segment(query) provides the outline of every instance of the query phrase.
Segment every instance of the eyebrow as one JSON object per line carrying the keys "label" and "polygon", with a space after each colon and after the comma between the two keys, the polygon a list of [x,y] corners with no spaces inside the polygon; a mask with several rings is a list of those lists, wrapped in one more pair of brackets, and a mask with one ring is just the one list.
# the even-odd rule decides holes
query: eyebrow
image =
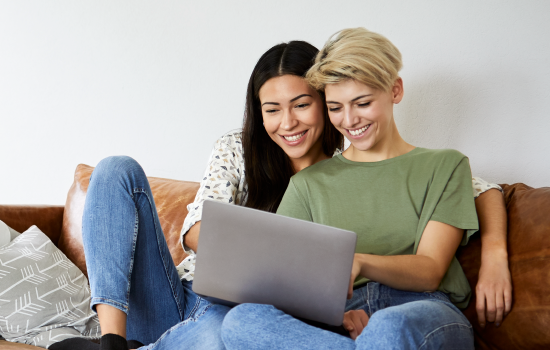
{"label": "eyebrow", "polygon": [[311,95],[307,94],[304,94],[300,95],[290,100],[290,102],[293,102],[303,97],[307,96],[312,97]]}
{"label": "eyebrow", "polygon": [[[354,102],[360,99],[366,97],[374,95],[372,94],[365,94],[367,95],[362,95],[355,98],[350,101],[350,102]],[[340,104],[339,102],[331,101],[326,101],[327,104],[331,103],[332,104]]]}
{"label": "eyebrow", "polygon": [[[290,100],[290,102],[293,102],[301,98],[306,96],[311,97],[313,97],[309,94],[302,94]],[[275,102],[266,102],[261,105],[263,106],[267,104],[272,105],[280,105],[279,103]]]}

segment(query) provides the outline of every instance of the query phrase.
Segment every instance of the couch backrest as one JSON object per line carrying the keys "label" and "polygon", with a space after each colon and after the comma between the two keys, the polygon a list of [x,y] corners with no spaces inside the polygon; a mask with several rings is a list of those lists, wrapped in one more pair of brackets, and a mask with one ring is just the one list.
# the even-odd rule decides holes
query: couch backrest
{"label": "couch backrest", "polygon": [[[153,195],[159,218],[169,249],[176,266],[185,258],[185,254],[179,242],[180,232],[187,213],[187,205],[193,201],[200,184],[196,182],[190,182],[150,177],[148,178]],[[68,194],[63,217],[63,223],[59,239],[58,246],[83,272],[87,277],[86,264],[82,240],[82,217],[89,180],[94,168],[80,163],[76,169],[73,183]]]}

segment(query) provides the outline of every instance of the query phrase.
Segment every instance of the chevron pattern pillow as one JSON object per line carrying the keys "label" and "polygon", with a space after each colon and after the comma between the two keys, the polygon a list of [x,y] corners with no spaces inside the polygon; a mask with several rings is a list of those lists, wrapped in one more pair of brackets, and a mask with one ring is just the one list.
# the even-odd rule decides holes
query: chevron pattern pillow
{"label": "chevron pattern pillow", "polygon": [[0,335],[9,341],[34,345],[46,348],[52,344],[68,338],[77,337],[99,338],[101,334],[97,317],[89,308],[90,292],[87,279],[82,273],[35,225],[0,249]]}

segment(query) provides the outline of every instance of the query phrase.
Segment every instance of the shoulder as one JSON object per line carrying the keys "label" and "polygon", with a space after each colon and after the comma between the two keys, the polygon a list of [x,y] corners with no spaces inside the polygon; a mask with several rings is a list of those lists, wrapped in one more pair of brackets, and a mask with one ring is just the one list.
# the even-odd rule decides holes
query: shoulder
{"label": "shoulder", "polygon": [[206,172],[210,174],[213,168],[219,168],[228,171],[234,170],[240,175],[238,176],[244,175],[244,159],[243,155],[241,129],[237,130],[233,130],[219,137],[213,146],[209,160],[209,166]]}
{"label": "shoulder", "polygon": [[226,133],[219,138],[215,143],[213,147],[212,156],[215,158],[236,158],[239,163],[243,162],[242,132],[240,128]]}
{"label": "shoulder", "polygon": [[452,149],[435,149],[419,148],[415,155],[419,158],[426,164],[431,164],[436,167],[443,166],[450,166],[455,167],[465,159],[467,160],[467,157],[459,151]]}
{"label": "shoulder", "polygon": [[310,166],[295,174],[291,179],[296,185],[302,184],[308,181],[317,181],[326,177],[326,175],[334,173],[335,170],[337,170],[337,163],[339,163],[336,157],[324,160]]}
{"label": "shoulder", "polygon": [[235,129],[228,132],[223,135],[216,141],[216,145],[224,146],[228,146],[232,148],[241,147],[242,143],[242,130],[240,129]]}

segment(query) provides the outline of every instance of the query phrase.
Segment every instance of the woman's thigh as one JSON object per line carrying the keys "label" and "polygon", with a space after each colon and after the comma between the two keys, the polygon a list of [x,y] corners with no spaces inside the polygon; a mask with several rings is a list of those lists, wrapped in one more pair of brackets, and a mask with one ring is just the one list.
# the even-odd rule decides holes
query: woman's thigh
{"label": "woman's thigh", "polygon": [[463,314],[451,303],[431,298],[409,302],[400,305],[388,307],[377,311],[372,314],[368,324],[356,341],[357,349],[371,349],[375,348],[396,349],[474,349],[472,327]]}
{"label": "woman's thigh", "polygon": [[166,350],[181,349],[204,350],[221,350],[226,349],[221,337],[221,327],[225,316],[230,309],[225,306],[212,304],[203,299],[201,299],[195,313],[190,317],[170,328],[160,337],[153,343],[139,349],[142,350]]}
{"label": "woman's thigh", "polygon": [[228,350],[239,349],[270,349],[275,350],[300,349],[323,350],[333,349],[344,350],[352,350],[356,348],[352,339],[307,324],[270,305],[252,304],[242,304],[232,309],[224,319],[222,327],[222,338]]}

